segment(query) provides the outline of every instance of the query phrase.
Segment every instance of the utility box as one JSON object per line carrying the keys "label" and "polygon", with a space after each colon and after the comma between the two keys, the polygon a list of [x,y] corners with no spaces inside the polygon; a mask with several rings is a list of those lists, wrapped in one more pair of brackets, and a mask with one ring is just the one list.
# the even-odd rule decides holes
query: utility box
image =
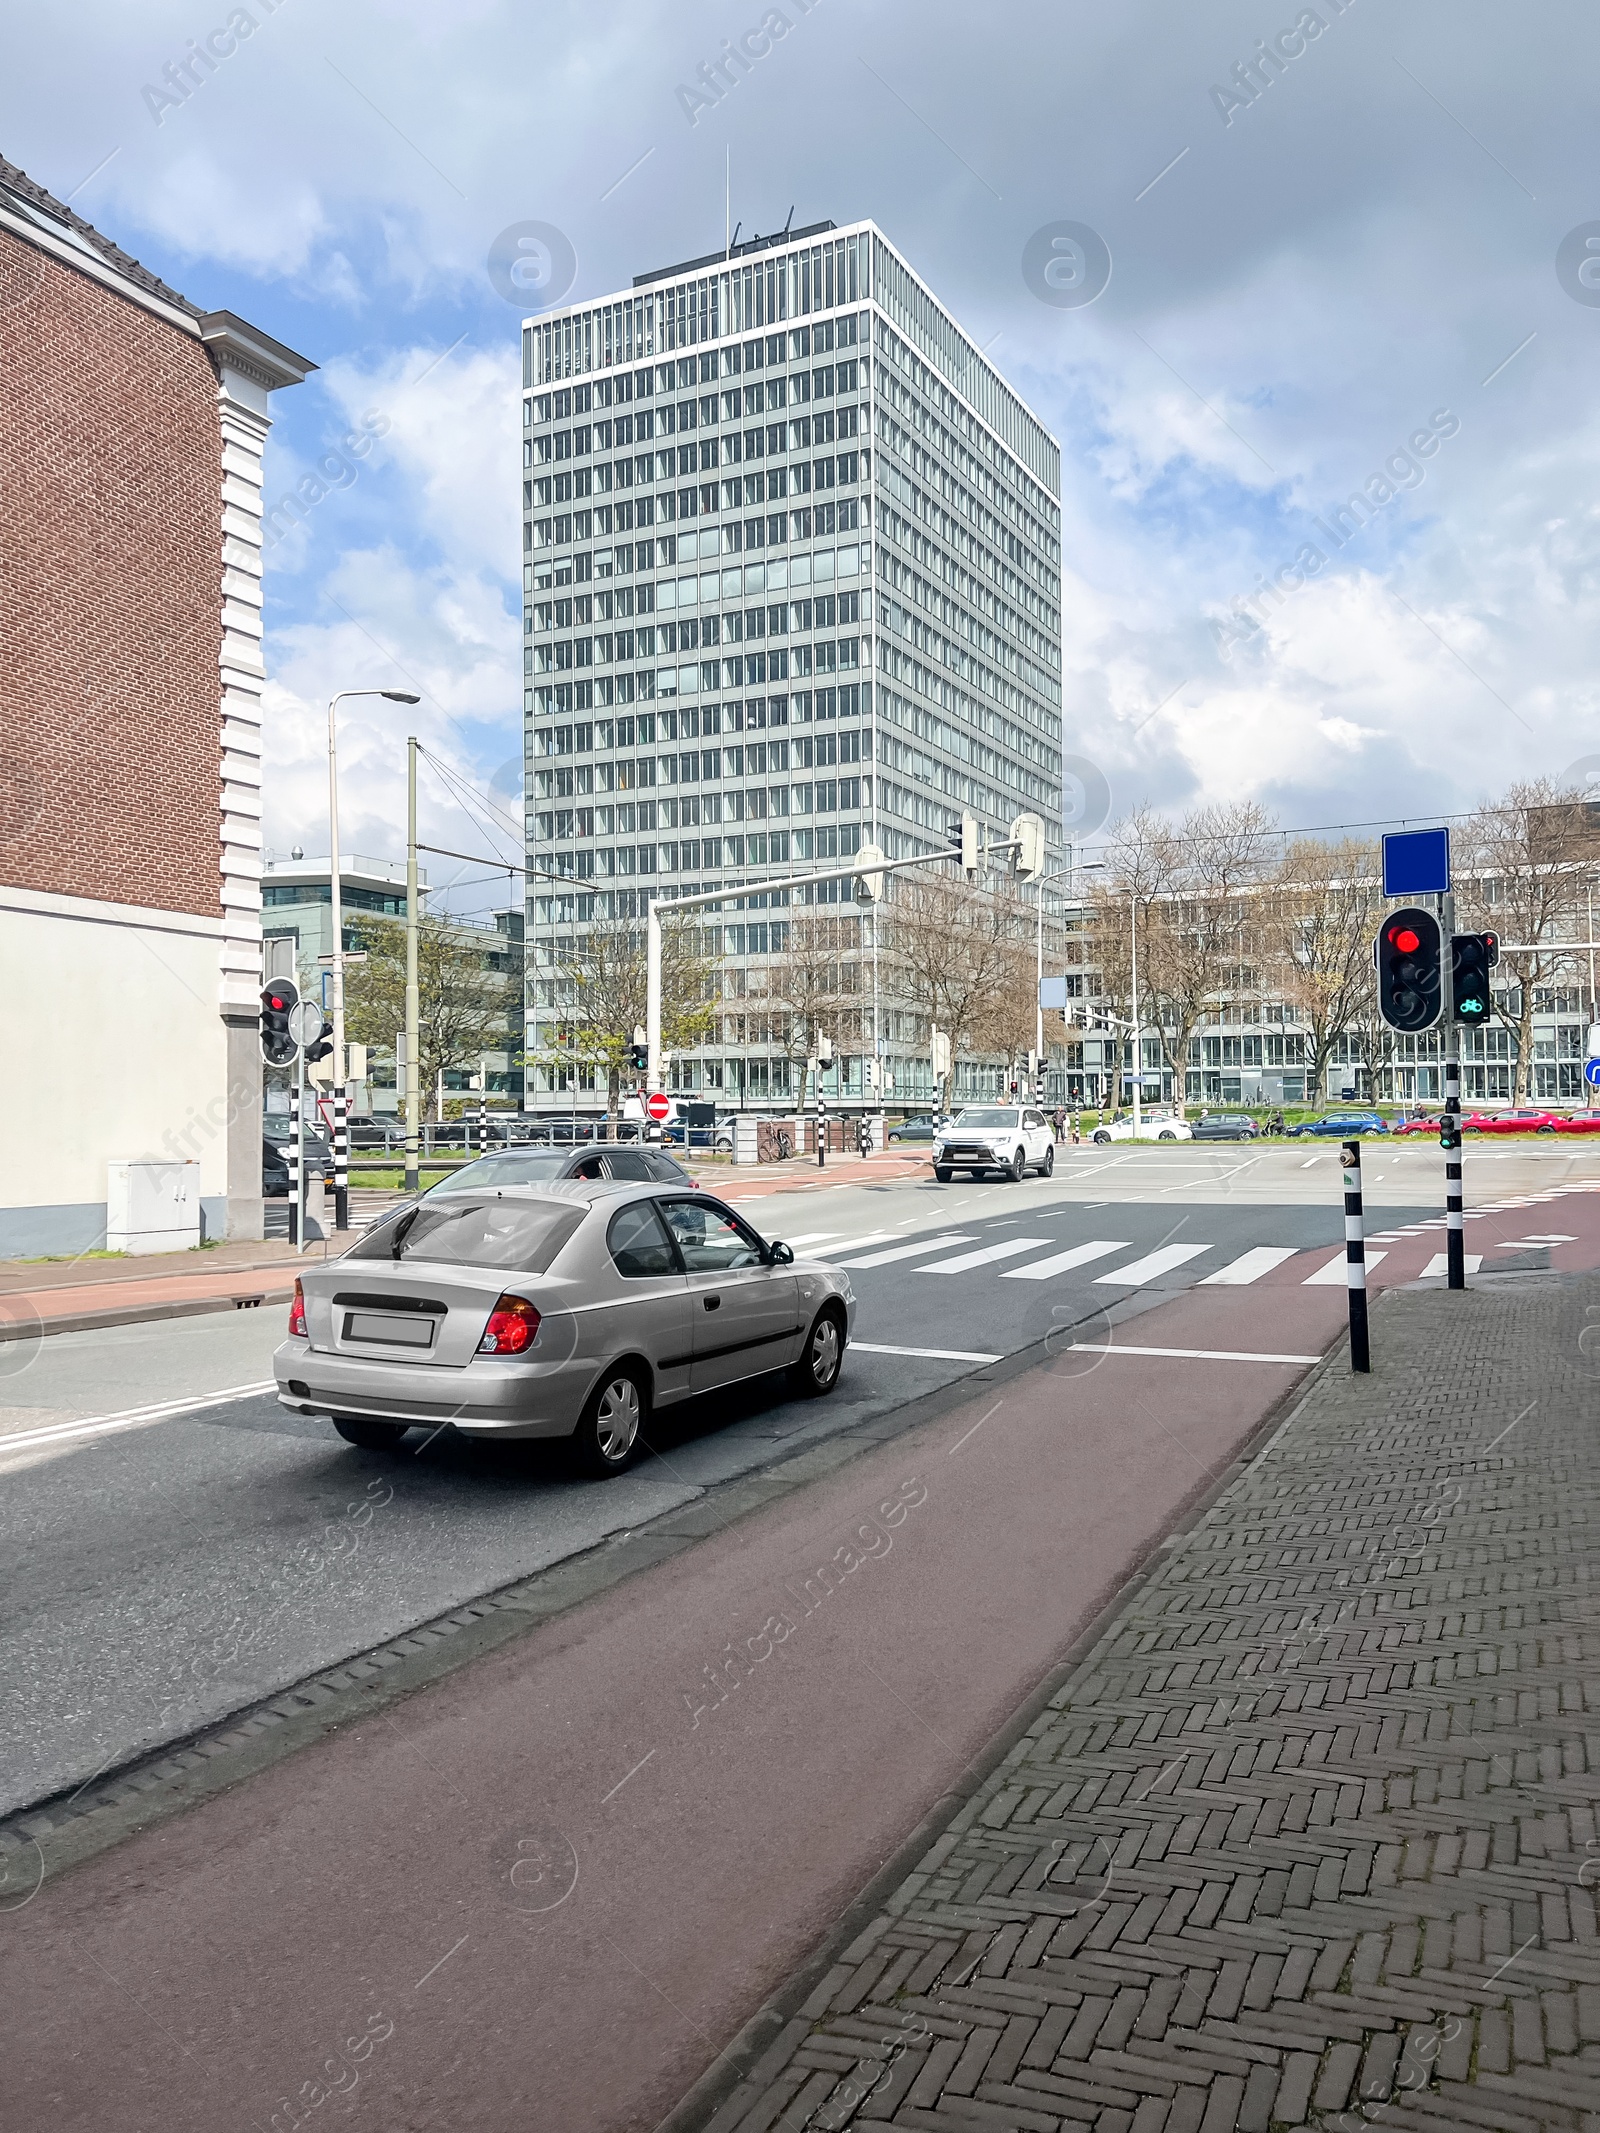
{"label": "utility box", "polygon": [[196,1161],[148,1158],[111,1161],[108,1166],[106,1249],[137,1255],[197,1248],[201,1240],[200,1164]]}

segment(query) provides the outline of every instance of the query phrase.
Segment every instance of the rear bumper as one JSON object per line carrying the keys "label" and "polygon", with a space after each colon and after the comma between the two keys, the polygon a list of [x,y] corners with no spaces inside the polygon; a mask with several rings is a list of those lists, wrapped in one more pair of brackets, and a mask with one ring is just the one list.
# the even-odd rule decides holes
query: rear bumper
{"label": "rear bumper", "polygon": [[592,1362],[575,1357],[560,1362],[470,1364],[460,1369],[387,1363],[315,1350],[307,1342],[291,1340],[282,1344],[273,1357],[279,1403],[300,1414],[344,1414],[432,1427],[449,1424],[468,1435],[520,1438],[568,1437],[576,1429],[593,1372]]}

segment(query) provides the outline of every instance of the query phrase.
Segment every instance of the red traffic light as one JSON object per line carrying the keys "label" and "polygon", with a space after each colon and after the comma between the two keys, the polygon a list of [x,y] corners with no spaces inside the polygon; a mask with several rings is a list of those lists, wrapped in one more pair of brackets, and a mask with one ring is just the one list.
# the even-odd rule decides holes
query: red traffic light
{"label": "red traffic light", "polygon": [[1416,931],[1408,927],[1401,927],[1391,931],[1390,938],[1394,947],[1401,952],[1407,954],[1414,953],[1421,945],[1420,937]]}

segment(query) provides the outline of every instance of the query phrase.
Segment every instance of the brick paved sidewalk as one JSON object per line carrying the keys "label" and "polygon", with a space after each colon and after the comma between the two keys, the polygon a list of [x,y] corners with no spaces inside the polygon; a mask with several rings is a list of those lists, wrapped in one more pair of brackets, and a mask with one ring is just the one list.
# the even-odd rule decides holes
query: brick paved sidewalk
{"label": "brick paved sidewalk", "polygon": [[1467,1293],[1390,1291],[1375,1314],[1373,1378],[1328,1366],[1254,1466],[1165,1554],[1083,1663],[719,2107],[674,2116],[722,2133],[882,2124],[931,2130],[1080,2128],[1203,2133],[1313,2126],[1600,2130],[1600,1955],[1593,1890],[1599,1882],[1600,1686],[1591,1584],[1600,1562],[1600,1350],[1591,1369],[1576,1345],[1589,1308],[1600,1325],[1600,1279],[1505,1279]]}

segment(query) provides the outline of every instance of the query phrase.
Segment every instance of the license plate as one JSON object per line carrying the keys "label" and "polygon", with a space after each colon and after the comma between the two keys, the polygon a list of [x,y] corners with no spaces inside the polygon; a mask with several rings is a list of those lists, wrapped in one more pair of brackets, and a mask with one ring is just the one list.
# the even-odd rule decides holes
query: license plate
{"label": "license plate", "polygon": [[431,1346],[434,1336],[434,1322],[431,1317],[416,1315],[361,1313],[351,1312],[345,1319],[344,1339],[420,1347]]}

